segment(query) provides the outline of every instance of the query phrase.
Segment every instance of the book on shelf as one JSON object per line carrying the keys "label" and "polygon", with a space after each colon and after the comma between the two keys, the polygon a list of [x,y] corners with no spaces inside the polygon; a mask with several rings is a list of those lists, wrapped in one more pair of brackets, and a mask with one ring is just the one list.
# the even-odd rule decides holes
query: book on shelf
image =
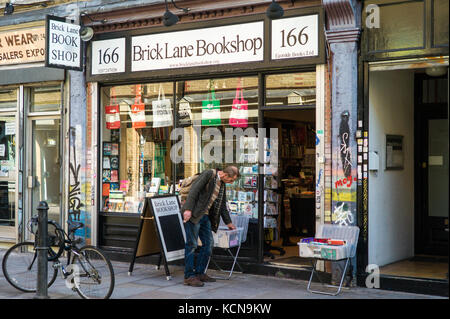
{"label": "book on shelf", "polygon": [[110,157],[106,156],[104,157],[103,158],[103,169],[109,169],[111,168],[110,161]]}

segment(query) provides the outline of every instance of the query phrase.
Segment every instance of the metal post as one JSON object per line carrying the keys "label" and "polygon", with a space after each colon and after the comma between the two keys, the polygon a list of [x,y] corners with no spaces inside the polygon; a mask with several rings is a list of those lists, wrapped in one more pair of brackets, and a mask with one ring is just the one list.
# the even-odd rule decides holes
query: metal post
{"label": "metal post", "polygon": [[35,299],[48,299],[48,256],[48,241],[47,243],[48,235],[48,205],[45,201],[41,201],[37,207],[38,213],[38,222],[37,245],[36,249],[37,251],[38,264],[37,281],[37,288],[36,292]]}

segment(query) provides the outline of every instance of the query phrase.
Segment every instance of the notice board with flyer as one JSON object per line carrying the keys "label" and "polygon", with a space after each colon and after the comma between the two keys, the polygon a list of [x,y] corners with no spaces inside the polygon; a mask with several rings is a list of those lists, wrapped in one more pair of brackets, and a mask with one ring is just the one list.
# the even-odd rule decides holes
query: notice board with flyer
{"label": "notice board with flyer", "polygon": [[141,257],[159,254],[158,270],[162,260],[164,263],[167,279],[171,279],[167,263],[176,260],[184,258],[186,236],[183,222],[180,211],[181,206],[179,202],[178,196],[172,194],[149,197],[145,198],[142,208],[141,215],[141,221],[132,261],[129,268],[129,275],[133,270],[134,264],[137,257]]}

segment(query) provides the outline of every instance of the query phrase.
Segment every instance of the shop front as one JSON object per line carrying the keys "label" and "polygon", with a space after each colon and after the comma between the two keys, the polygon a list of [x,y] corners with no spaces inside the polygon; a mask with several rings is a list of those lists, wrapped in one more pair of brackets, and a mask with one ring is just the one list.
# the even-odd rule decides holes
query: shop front
{"label": "shop front", "polygon": [[0,242],[11,243],[27,239],[31,235],[24,231],[26,227],[24,226],[31,216],[37,213],[37,207],[40,201],[45,200],[49,206],[49,218],[61,222],[63,207],[63,136],[64,118],[63,114],[64,78],[64,71],[51,69],[44,67],[45,49],[45,27],[43,21],[5,27],[0,28],[0,207]]}
{"label": "shop front", "polygon": [[277,265],[289,263],[300,265],[297,242],[303,237],[314,236],[316,223],[324,221],[323,207],[316,199],[316,187],[323,184],[320,156],[318,145],[324,134],[323,119],[326,76],[323,25],[324,17],[322,7],[288,9],[281,20],[269,20],[264,13],[176,25],[169,28],[160,26],[137,28],[125,31],[96,33],[89,47],[87,80],[90,94],[87,104],[99,113],[93,117],[98,155],[96,162],[97,172],[92,220],[96,225],[95,243],[119,259],[129,260],[136,241],[142,202],[145,197],[168,193],[177,194],[181,180],[207,169],[237,165],[241,177],[227,189],[228,208],[231,214],[249,216],[248,237],[241,250],[240,259],[251,263],[274,262],[291,256]]}
{"label": "shop front", "polygon": [[[427,293],[448,294],[448,112],[448,1],[420,1],[408,3],[397,1],[375,1],[380,9],[380,28],[367,29],[362,43],[363,53],[361,60],[364,107],[364,128],[361,143],[363,171],[365,175],[361,201],[361,216],[366,220],[368,244],[364,249],[366,256],[359,259],[367,265],[377,265],[381,278],[381,287]],[[390,28],[393,22],[390,18],[400,12],[408,13],[394,23],[402,28]]]}

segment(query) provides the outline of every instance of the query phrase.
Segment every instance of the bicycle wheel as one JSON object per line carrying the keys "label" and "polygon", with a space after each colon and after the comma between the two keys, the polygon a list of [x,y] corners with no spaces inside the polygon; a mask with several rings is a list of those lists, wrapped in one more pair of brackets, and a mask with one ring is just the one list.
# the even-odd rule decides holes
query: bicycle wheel
{"label": "bicycle wheel", "polygon": [[[2,263],[2,267],[3,273],[7,281],[14,287],[24,292],[36,292],[37,286],[37,272],[38,264],[37,251],[35,250],[35,246],[33,242],[22,242],[11,247],[5,254]],[[52,285],[56,279],[58,270],[50,267],[48,269],[48,288]]]}
{"label": "bicycle wheel", "polygon": [[92,246],[85,246],[80,249],[79,255],[75,254],[72,263],[77,267],[72,267],[76,272],[73,277],[74,279],[75,289],[80,296],[85,299],[108,299],[111,295],[113,291],[115,283],[115,278],[112,265],[108,258],[98,249]]}

